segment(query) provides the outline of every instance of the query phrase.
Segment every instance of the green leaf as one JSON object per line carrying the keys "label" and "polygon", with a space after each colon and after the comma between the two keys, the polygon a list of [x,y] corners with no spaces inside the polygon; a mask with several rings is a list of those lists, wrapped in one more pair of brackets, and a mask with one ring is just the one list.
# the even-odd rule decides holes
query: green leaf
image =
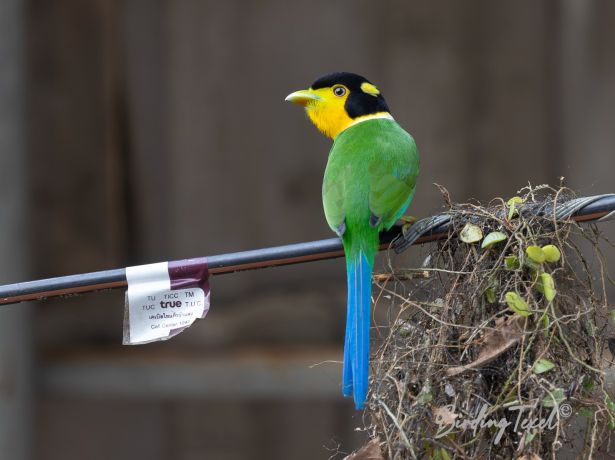
{"label": "green leaf", "polygon": [[582,407],[584,408],[579,409],[578,414],[579,415],[586,418],[593,418],[595,411],[595,409],[587,407]]}
{"label": "green leaf", "polygon": [[532,274],[533,279],[537,279],[539,270],[542,270],[542,265],[538,263],[537,263],[528,257],[527,256],[524,260],[524,265],[528,267],[533,272]]}
{"label": "green leaf", "polygon": [[508,205],[519,204],[523,203],[524,201],[524,199],[518,196],[513,196],[515,197],[510,198],[507,202]]}
{"label": "green leaf", "polygon": [[485,290],[485,296],[488,303],[492,304],[496,302],[496,292],[495,288],[491,287],[490,287]]}
{"label": "green leaf", "polygon": [[583,321],[583,325],[588,336],[591,337],[595,337],[596,333],[595,326],[593,325],[591,320],[586,317],[585,316],[585,321]]}
{"label": "green leaf", "polygon": [[542,359],[537,360],[533,366],[532,371],[536,374],[541,374],[547,372],[555,367],[554,363],[546,359],[540,358]]}
{"label": "green leaf", "polygon": [[476,225],[470,223],[466,223],[464,227],[460,233],[460,238],[463,242],[468,243],[475,243],[479,241],[483,238],[483,233],[481,228]]}
{"label": "green leaf", "polygon": [[561,253],[557,246],[550,244],[552,245],[546,245],[542,247],[542,250],[545,256],[545,260],[550,263],[554,263],[559,261],[561,257]]}
{"label": "green leaf", "polygon": [[444,448],[440,448],[440,456],[442,460],[451,460],[451,458],[449,454]]}
{"label": "green leaf", "polygon": [[544,262],[546,258],[544,253],[542,249],[540,247],[532,245],[533,246],[528,246],[526,249],[526,253],[528,256],[532,261],[540,264]]}
{"label": "green leaf", "polygon": [[524,201],[521,197],[517,196],[515,196],[508,200],[507,203],[509,206],[508,220],[511,220],[512,218],[515,214],[517,205],[523,203]]}
{"label": "green leaf", "polygon": [[553,407],[559,404],[566,399],[564,392],[564,390],[560,388],[556,388],[550,392],[546,397],[542,399],[542,405],[545,407]]}
{"label": "green leaf", "polygon": [[541,291],[547,300],[550,302],[555,298],[556,292],[553,277],[548,273],[542,273],[540,276],[540,281],[542,289]]}
{"label": "green leaf", "polygon": [[540,319],[541,323],[542,321],[543,329],[544,329],[543,332],[545,337],[548,337],[549,332],[548,330],[550,326],[550,321],[549,317],[545,311]]}
{"label": "green leaf", "polygon": [[611,310],[610,313],[611,320],[615,325],[615,309],[613,310]]}
{"label": "green leaf", "polygon": [[593,391],[595,384],[593,380],[593,379],[588,377],[584,379],[582,385],[585,390],[589,392]]}
{"label": "green leaf", "polygon": [[492,304],[496,303],[497,299],[497,294],[499,286],[499,282],[496,277],[489,278],[485,289],[483,293],[488,303]]}
{"label": "green leaf", "polygon": [[433,399],[433,395],[429,386],[423,386],[423,387],[417,397],[417,401],[421,404],[426,404],[430,403]]}
{"label": "green leaf", "polygon": [[530,315],[531,313],[527,304],[516,292],[509,291],[505,295],[505,300],[509,308],[521,316],[526,317]]}
{"label": "green leaf", "polygon": [[519,260],[517,256],[512,255],[510,256],[506,256],[504,260],[506,268],[509,270],[516,270],[520,268],[520,264]]}
{"label": "green leaf", "polygon": [[484,239],[481,246],[483,248],[489,248],[498,243],[504,241],[508,238],[506,234],[502,232],[496,231],[488,234]]}

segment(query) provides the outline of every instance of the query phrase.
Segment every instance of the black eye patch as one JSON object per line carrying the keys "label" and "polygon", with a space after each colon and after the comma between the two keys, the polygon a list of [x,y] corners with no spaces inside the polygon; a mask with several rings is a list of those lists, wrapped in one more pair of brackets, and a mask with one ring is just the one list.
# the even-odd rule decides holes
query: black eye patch
{"label": "black eye patch", "polygon": [[354,119],[358,117],[373,114],[380,112],[389,112],[388,106],[381,94],[375,97],[360,90],[358,91],[351,91],[346,101],[344,106],[348,116]]}

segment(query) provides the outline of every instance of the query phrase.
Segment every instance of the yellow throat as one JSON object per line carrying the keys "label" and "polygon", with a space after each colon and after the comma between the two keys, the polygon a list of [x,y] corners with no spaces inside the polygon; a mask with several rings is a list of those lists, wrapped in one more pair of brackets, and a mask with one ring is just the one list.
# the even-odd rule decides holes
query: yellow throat
{"label": "yellow throat", "polygon": [[[353,118],[348,115],[345,106],[347,100],[350,93],[348,89],[342,85],[336,85],[332,87],[297,91],[289,95],[285,100],[297,103],[304,106],[307,114],[310,119],[320,132],[331,139],[335,139],[339,133],[356,124],[372,119],[382,118],[385,119],[393,119],[389,112],[378,112]],[[379,94],[378,90],[371,84],[364,84],[361,89],[366,93],[375,95]]]}

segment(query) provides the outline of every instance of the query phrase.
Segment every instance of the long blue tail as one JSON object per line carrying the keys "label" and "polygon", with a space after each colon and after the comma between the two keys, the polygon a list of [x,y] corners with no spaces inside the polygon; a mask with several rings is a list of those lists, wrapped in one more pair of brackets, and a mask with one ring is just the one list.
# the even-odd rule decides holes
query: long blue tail
{"label": "long blue tail", "polygon": [[369,259],[363,251],[359,251],[356,256],[347,255],[347,267],[348,297],[346,331],[344,351],[343,378],[343,394],[347,396],[354,395],[354,401],[357,409],[363,409],[368,390],[369,356],[371,296],[373,260]]}

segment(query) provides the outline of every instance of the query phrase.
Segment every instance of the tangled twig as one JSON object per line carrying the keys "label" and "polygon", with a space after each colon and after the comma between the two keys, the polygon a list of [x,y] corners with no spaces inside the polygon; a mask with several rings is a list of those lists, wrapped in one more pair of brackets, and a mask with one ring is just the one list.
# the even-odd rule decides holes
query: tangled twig
{"label": "tangled twig", "polygon": [[[569,189],[527,186],[515,201],[495,200],[488,206],[449,203],[450,228],[449,239],[435,244],[423,266],[417,269],[392,270],[374,277],[380,289],[377,301],[392,301],[391,323],[378,328],[382,342],[373,360],[371,393],[368,407],[371,438],[381,440],[383,454],[392,459],[419,458],[439,459],[460,458],[554,458],[558,449],[570,443],[574,430],[585,430],[584,458],[595,454],[609,441],[610,425],[615,427],[615,406],[607,392],[603,370],[607,345],[609,317],[605,286],[609,279],[600,245],[601,236],[595,227],[581,227],[569,219],[559,219],[554,210],[573,196]],[[458,238],[467,225],[480,229],[480,237],[474,242]],[[588,258],[579,247],[591,247],[595,254]],[[526,208],[550,210],[544,213],[524,212]],[[571,424],[574,413],[582,421]],[[490,233],[495,243],[485,245]],[[541,259],[541,250],[549,260]]]}

